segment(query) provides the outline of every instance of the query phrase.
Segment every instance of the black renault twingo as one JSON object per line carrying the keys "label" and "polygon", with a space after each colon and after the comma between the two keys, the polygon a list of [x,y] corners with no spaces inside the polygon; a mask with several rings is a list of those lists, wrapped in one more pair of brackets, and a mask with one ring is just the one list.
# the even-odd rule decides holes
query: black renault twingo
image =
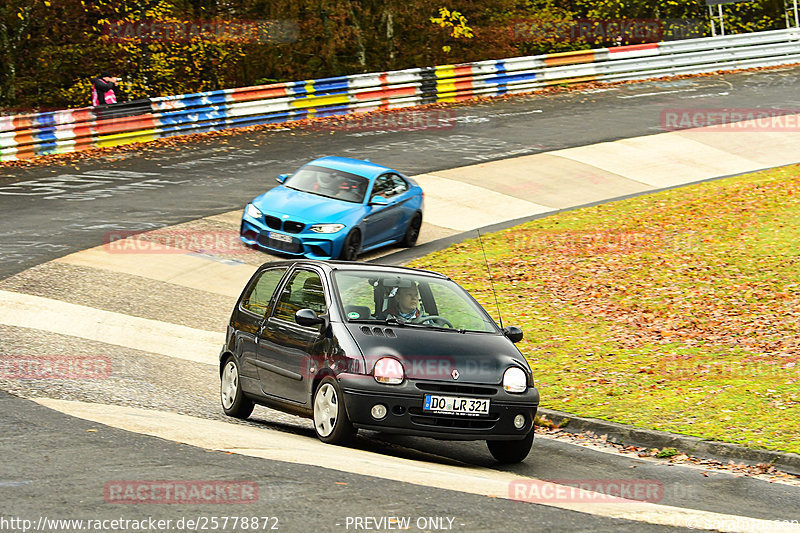
{"label": "black renault twingo", "polygon": [[335,444],[347,442],[360,429],[454,440],[485,440],[492,455],[503,464],[522,461],[529,453],[533,440],[533,424],[539,401],[529,365],[514,344],[522,338],[522,330],[510,326],[501,330],[481,306],[466,291],[446,276],[427,271],[362,263],[298,260],[266,263],[259,268],[246,285],[232,313],[220,358],[221,402],[226,415],[246,419],[256,404],[311,418],[317,435],[324,442]]}

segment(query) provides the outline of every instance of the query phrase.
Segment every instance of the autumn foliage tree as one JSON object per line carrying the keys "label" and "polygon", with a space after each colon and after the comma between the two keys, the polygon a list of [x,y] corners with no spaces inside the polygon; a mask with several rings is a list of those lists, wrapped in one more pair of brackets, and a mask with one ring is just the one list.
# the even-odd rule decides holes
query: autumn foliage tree
{"label": "autumn foliage tree", "polygon": [[[0,7],[0,105],[5,113],[22,110],[88,106],[91,79],[105,69],[124,79],[123,86],[132,98],[180,94],[281,81],[289,81],[563,51],[615,44],[601,40],[565,39],[532,30],[521,36],[519,23],[533,20],[542,25],[570,24],[577,19],[641,18],[701,20],[703,34],[708,34],[708,16],[702,4],[665,0],[467,0],[434,4],[416,0],[112,0],[5,0]],[[760,0],[725,7],[728,33],[778,28],[784,25],[782,8],[772,0]]]}

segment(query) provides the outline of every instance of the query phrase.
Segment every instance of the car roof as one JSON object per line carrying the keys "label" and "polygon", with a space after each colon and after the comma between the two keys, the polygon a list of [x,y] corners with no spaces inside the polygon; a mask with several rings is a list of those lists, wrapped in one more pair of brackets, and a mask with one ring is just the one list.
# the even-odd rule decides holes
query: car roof
{"label": "car roof", "polygon": [[357,175],[368,178],[373,178],[388,171],[397,172],[388,167],[367,161],[358,159],[333,156],[329,156],[310,161],[309,165],[321,166]]}
{"label": "car roof", "polygon": [[285,265],[285,266],[300,265],[320,266],[328,272],[342,270],[357,271],[378,271],[397,274],[410,273],[425,275],[442,279],[450,279],[448,276],[432,271],[399,266],[394,266],[362,262],[334,261],[327,261],[308,259],[293,259],[287,260],[272,261],[262,264],[261,268]]}

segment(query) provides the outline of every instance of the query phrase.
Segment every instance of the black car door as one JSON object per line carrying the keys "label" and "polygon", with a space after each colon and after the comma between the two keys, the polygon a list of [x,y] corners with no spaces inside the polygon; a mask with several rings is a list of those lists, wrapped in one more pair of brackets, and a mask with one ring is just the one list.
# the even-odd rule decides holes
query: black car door
{"label": "black car door", "polygon": [[317,355],[322,337],[319,326],[305,327],[296,323],[295,314],[299,309],[310,308],[320,316],[328,311],[322,278],[318,272],[304,268],[298,268],[292,273],[280,292],[271,314],[260,329],[258,341],[258,358],[259,376],[263,393],[303,404],[307,403],[309,369],[313,364],[313,356]]}
{"label": "black car door", "polygon": [[284,266],[265,269],[256,276],[243,293],[234,314],[235,319],[232,324],[235,338],[234,345],[235,352],[239,355],[242,387],[249,392],[259,392],[257,367],[255,363],[257,359],[257,341],[259,328],[263,324],[275,291],[288,268]]}

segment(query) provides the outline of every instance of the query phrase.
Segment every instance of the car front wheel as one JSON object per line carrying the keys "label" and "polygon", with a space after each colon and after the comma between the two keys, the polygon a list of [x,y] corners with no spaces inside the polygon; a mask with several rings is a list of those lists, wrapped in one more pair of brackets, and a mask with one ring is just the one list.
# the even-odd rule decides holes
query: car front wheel
{"label": "car front wheel", "polygon": [[347,236],[342,248],[340,255],[340,259],[347,261],[355,261],[357,258],[361,242],[360,232],[357,230],[353,230]]}
{"label": "car front wheel", "polygon": [[318,438],[325,443],[334,444],[342,444],[352,439],[357,431],[352,425],[347,416],[341,392],[337,382],[333,377],[329,376],[324,378],[315,392],[313,402],[313,423]]}
{"label": "car front wheel", "polygon": [[254,403],[245,397],[241,389],[239,367],[234,357],[229,357],[224,364],[221,376],[220,390],[222,407],[226,415],[242,419],[246,419],[252,412],[254,408]]}
{"label": "car front wheel", "polygon": [[534,433],[533,428],[526,437],[520,440],[487,441],[487,445],[489,450],[492,455],[498,462],[506,464],[517,463],[523,461],[529,453],[533,443]]}

